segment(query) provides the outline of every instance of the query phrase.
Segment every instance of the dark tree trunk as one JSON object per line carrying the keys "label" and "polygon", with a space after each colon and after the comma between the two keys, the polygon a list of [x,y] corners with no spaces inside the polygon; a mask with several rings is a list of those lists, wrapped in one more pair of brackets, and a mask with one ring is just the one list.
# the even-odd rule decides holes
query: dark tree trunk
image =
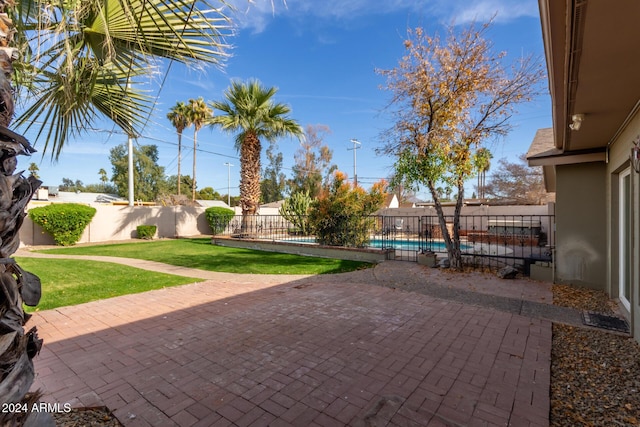
{"label": "dark tree trunk", "polygon": [[[34,328],[25,333],[24,328],[30,316],[23,311],[23,304],[34,306],[39,303],[41,288],[39,279],[34,275],[22,270],[11,257],[19,246],[19,231],[24,219],[26,205],[42,182],[31,176],[25,178],[19,173],[15,174],[18,155],[29,155],[35,151],[24,137],[7,129],[14,114],[13,92],[10,79],[12,72],[12,61],[17,58],[15,50],[10,47],[12,31],[12,24],[5,16],[1,23],[8,26],[3,37],[0,37],[0,405],[3,409],[0,413],[0,426],[54,426],[54,421],[49,414],[42,412],[31,412],[30,410],[39,398],[39,393],[29,393],[35,374],[32,358],[40,351],[42,344]],[[8,2],[0,1],[0,13],[4,14]],[[18,404],[21,410],[11,411],[11,404]]]}

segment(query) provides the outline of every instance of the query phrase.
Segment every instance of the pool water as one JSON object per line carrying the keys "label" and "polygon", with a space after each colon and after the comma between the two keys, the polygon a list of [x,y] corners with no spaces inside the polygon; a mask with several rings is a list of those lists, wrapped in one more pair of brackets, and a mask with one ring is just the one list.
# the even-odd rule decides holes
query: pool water
{"label": "pool water", "polygon": [[[446,244],[442,241],[437,241],[411,240],[401,239],[393,240],[371,239],[369,246],[376,248],[382,248],[384,243],[386,248],[392,248],[400,250],[416,250],[416,251],[424,249],[436,252],[446,252]],[[471,249],[472,246],[461,244],[460,247],[461,250]]]}
{"label": "pool water", "polygon": [[399,239],[393,240],[371,239],[368,246],[375,248],[380,248],[384,247],[405,250],[414,250],[429,249],[436,252],[441,251],[445,251],[446,249],[444,242],[435,241],[429,242],[413,240],[407,240]]}
{"label": "pool water", "polygon": [[[422,240],[394,239],[387,240],[374,238],[369,241],[368,247],[375,248],[391,248],[401,250],[411,250],[416,251],[424,249],[430,250],[436,252],[442,252],[446,251],[446,247],[443,241],[432,241],[426,242]],[[312,238],[299,238],[297,239],[287,239],[288,242],[303,243],[313,244],[316,241]],[[467,245],[461,245],[461,249],[468,249],[471,247]]]}

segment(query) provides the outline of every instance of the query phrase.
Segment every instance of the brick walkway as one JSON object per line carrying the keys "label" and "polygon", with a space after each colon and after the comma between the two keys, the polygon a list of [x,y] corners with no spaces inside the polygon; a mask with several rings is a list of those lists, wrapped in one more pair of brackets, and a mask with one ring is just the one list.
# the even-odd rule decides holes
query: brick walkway
{"label": "brick walkway", "polygon": [[[36,360],[36,387],[45,391],[44,401],[63,403],[79,397],[82,405],[106,404],[125,426],[421,426],[548,425],[551,339],[551,322],[420,294],[369,284],[374,281],[403,282],[403,276],[419,274],[425,282],[444,279],[437,271],[391,261],[364,272],[293,279],[288,282],[270,275],[268,280],[225,275],[216,280],[36,313],[28,325],[36,325],[45,344]],[[536,288],[535,281],[503,281],[495,286]],[[488,276],[463,276],[477,285],[494,279]],[[552,300],[548,292],[541,299]],[[447,278],[453,287],[455,279]]]}

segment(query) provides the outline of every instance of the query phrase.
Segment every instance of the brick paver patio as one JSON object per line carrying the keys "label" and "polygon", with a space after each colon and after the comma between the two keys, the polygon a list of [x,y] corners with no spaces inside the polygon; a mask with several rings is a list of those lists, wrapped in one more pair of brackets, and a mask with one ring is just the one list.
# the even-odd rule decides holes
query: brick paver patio
{"label": "brick paver patio", "polygon": [[[45,391],[44,401],[63,403],[78,397],[103,403],[127,426],[423,426],[548,425],[551,339],[551,322],[368,284],[371,271],[343,275],[319,276],[282,283],[282,279],[250,280],[226,278],[36,313],[28,325],[35,324],[46,343],[36,360],[36,386]],[[402,274],[402,265],[390,273],[387,264],[378,271],[390,276]]]}

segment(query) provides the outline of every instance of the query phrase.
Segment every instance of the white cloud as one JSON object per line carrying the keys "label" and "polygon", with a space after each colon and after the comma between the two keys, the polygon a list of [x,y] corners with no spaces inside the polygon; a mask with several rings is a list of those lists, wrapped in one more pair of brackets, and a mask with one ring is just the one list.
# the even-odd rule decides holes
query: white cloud
{"label": "white cloud", "polygon": [[486,0],[472,2],[464,1],[457,1],[453,2],[445,0],[441,2],[448,9],[454,6],[450,13],[450,18],[457,24],[465,24],[473,21],[480,22],[485,22],[495,17],[495,22],[507,22],[522,17],[538,17],[537,3],[533,1]]}
{"label": "white cloud", "polygon": [[292,18],[313,17],[324,19],[332,19],[351,20],[370,15],[379,15],[392,12],[405,11],[410,14],[414,14],[419,18],[431,17],[446,23],[464,24],[473,21],[483,22],[489,19],[495,15],[498,22],[505,22],[524,16],[536,17],[538,13],[536,1],[530,0],[390,0],[373,2],[368,0],[227,0],[238,10],[233,15],[236,25],[242,28],[249,28],[255,32],[262,32],[276,16],[287,16]]}

